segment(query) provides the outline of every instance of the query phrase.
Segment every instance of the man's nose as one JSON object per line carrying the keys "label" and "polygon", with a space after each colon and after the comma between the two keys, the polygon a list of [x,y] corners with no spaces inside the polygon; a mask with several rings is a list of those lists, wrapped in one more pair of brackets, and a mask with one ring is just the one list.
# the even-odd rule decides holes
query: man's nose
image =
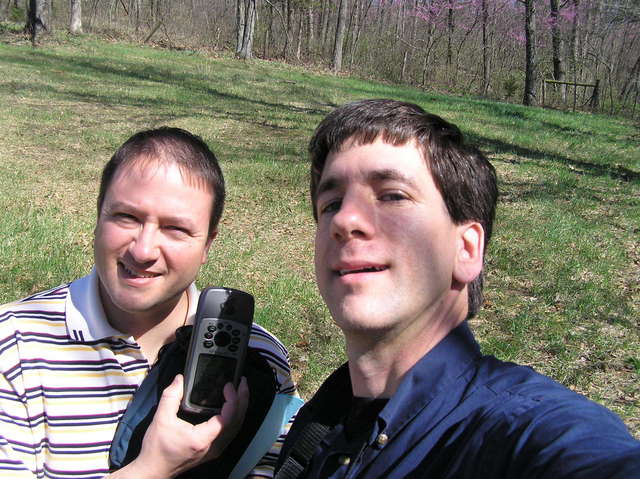
{"label": "man's nose", "polygon": [[352,196],[345,196],[343,199],[339,209],[333,216],[331,224],[331,234],[333,238],[339,241],[345,241],[354,238],[367,239],[372,235],[375,229],[375,223],[373,207],[367,199]]}
{"label": "man's nose", "polygon": [[141,225],[137,235],[133,238],[129,248],[129,251],[135,261],[142,263],[148,263],[157,259],[159,250],[158,239],[159,230],[156,226],[148,224]]}

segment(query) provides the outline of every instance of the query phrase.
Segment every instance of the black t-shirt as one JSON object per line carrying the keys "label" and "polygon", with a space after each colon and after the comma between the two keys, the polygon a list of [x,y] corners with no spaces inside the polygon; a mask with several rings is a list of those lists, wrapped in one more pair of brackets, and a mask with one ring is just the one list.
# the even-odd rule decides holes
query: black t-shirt
{"label": "black t-shirt", "polygon": [[350,411],[344,420],[344,432],[348,441],[352,443],[361,442],[363,447],[364,446],[373,428],[376,419],[380,412],[388,402],[388,398],[381,398],[375,399],[352,396]]}

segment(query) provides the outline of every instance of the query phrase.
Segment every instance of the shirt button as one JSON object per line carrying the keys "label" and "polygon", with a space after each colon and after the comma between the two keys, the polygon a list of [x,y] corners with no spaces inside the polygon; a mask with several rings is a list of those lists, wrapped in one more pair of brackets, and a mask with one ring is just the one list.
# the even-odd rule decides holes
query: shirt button
{"label": "shirt button", "polygon": [[382,433],[378,435],[376,439],[376,443],[380,446],[385,446],[388,441],[388,437],[386,434]]}
{"label": "shirt button", "polygon": [[341,465],[345,466],[350,464],[350,460],[351,460],[349,456],[347,456],[341,455],[343,456],[339,456],[338,461]]}

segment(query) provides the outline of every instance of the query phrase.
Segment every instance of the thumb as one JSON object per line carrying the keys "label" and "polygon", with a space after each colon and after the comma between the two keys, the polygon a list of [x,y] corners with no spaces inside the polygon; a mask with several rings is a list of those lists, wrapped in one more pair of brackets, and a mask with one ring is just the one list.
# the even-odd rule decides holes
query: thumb
{"label": "thumb", "polygon": [[175,416],[179,410],[180,402],[183,396],[183,375],[177,374],[171,384],[164,390],[158,404],[156,415],[160,415],[162,417],[168,417]]}

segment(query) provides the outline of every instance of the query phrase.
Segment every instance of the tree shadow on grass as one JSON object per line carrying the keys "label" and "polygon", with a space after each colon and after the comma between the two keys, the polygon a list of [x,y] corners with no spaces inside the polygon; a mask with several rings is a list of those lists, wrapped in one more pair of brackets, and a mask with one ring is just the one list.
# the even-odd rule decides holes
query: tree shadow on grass
{"label": "tree shadow on grass", "polygon": [[[578,116],[569,112],[548,113],[537,108],[532,108],[519,105],[481,100],[466,99],[468,115],[478,114],[478,122],[489,122],[497,124],[499,128],[527,136],[535,134],[536,130],[542,132],[557,133],[559,139],[566,139],[580,148],[580,143],[595,142],[599,145],[608,146],[619,151],[621,146],[632,151],[638,140],[631,135],[617,135],[608,128],[603,128],[597,123],[600,121],[615,122],[616,118],[606,118],[594,117],[592,122],[588,115]],[[603,158],[602,163],[579,160],[533,148],[529,148],[476,134],[465,132],[466,136],[487,149],[499,153],[512,152],[522,157],[564,164],[594,175],[608,176],[625,181],[633,181],[639,178],[640,172],[623,165],[606,163],[607,158]],[[454,104],[466,102],[464,98],[452,97],[446,99],[446,103]],[[574,125],[578,120],[583,123]]]}
{"label": "tree shadow on grass", "polygon": [[[583,216],[587,210],[587,216],[592,217],[592,211],[583,206],[571,207],[577,197],[594,205],[610,206],[618,209],[640,207],[640,196],[631,196],[621,192],[615,195],[597,188],[589,188],[583,183],[577,185],[570,181],[535,181],[502,179],[500,187],[500,204],[511,204],[516,205],[531,200],[536,201],[540,200],[545,201],[550,199],[565,204],[565,208],[572,209],[574,213]],[[604,222],[617,229],[625,230],[629,228],[621,225],[612,218],[601,216],[599,221]]]}
{"label": "tree shadow on grass", "polygon": [[[143,88],[147,82],[157,83],[159,88],[168,86],[189,93],[189,100],[197,100],[192,104],[162,97],[136,99],[129,94],[114,90],[97,90],[92,93],[86,93],[86,85],[79,84],[78,90],[70,87],[67,78],[63,87],[61,79],[59,88],[46,87],[41,83],[32,82],[31,85],[13,84],[14,89],[35,91],[39,90],[72,99],[89,101],[106,105],[121,105],[139,107],[156,107],[163,108],[172,107],[182,110],[197,110],[198,114],[202,114],[203,108],[223,116],[281,130],[288,128],[271,122],[272,118],[283,119],[288,114],[324,115],[331,105],[315,92],[308,94],[306,99],[309,104],[317,106],[305,108],[281,102],[275,102],[225,91],[224,87],[216,88],[205,82],[202,76],[194,73],[179,72],[133,61],[118,59],[116,64],[112,58],[97,57],[89,58],[82,56],[61,57],[42,51],[30,51],[28,55],[3,55],[3,62],[34,68],[34,63],[47,68],[46,72],[54,77],[55,73],[94,72],[112,83],[119,88],[132,82],[130,86]],[[262,85],[263,95],[268,87]],[[277,86],[270,89],[278,92]],[[229,79],[220,78],[222,83]],[[251,91],[250,86],[246,86],[247,91]],[[277,82],[275,76],[272,81]]]}
{"label": "tree shadow on grass", "polygon": [[531,162],[541,166],[549,166],[553,164],[563,165],[568,167],[580,174],[587,174],[592,176],[609,177],[613,179],[628,182],[640,183],[640,173],[619,165],[610,165],[593,163],[580,160],[561,155],[551,153],[540,150],[523,147],[519,145],[477,135],[472,133],[466,135],[471,142],[480,146],[487,154],[513,153],[518,157],[526,160],[511,159],[507,161],[493,159],[493,161],[505,161],[510,163]]}
{"label": "tree shadow on grass", "polygon": [[[265,143],[273,142],[278,151],[302,136],[309,138],[312,126],[298,120],[302,116],[317,117],[317,122],[326,112],[321,108],[328,108],[320,94],[315,100],[303,99],[310,107],[289,104],[285,101],[276,102],[258,98],[266,93],[253,90],[251,85],[233,85],[220,73],[220,88],[211,86],[209,81],[194,73],[173,72],[166,68],[124,60],[115,60],[108,58],[89,59],[76,56],[66,59],[40,50],[24,55],[3,55],[3,61],[21,67],[40,70],[41,76],[35,74],[26,80],[0,83],[0,90],[4,90],[10,96],[24,96],[41,99],[44,104],[52,99],[78,103],[100,105],[112,108],[130,108],[131,120],[159,125],[189,117],[212,121],[229,120],[252,126],[247,137],[238,138],[238,142],[226,141],[223,145],[234,153],[232,157],[245,158],[263,154],[265,150]],[[280,162],[299,162],[303,155],[277,154],[273,158]],[[101,87],[91,88],[92,75],[101,78],[95,83]],[[224,90],[228,88],[246,90],[247,95]],[[296,101],[295,96],[269,95]],[[280,80],[273,76],[269,81],[275,84]],[[139,111],[148,111],[141,119]],[[276,92],[281,85],[276,85],[271,87]],[[291,146],[286,152],[298,151]]]}

